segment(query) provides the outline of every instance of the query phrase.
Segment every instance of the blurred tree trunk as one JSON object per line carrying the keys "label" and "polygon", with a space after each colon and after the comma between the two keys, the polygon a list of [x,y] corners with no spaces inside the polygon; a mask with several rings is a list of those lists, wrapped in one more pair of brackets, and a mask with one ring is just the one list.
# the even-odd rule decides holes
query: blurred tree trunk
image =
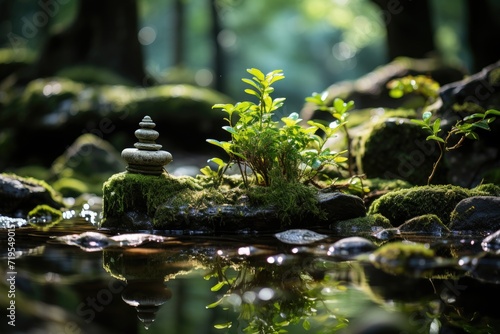
{"label": "blurred tree trunk", "polygon": [[214,44],[214,61],[213,66],[214,74],[213,78],[214,82],[214,88],[223,93],[225,89],[224,84],[225,74],[224,59],[224,55],[223,50],[219,41],[219,36],[222,29],[219,17],[217,6],[217,0],[209,0],[211,9],[212,23],[212,40]]}
{"label": "blurred tree trunk", "polygon": [[472,59],[472,71],[477,72],[488,65],[492,64],[500,59],[500,43],[498,43],[498,36],[500,29],[500,24],[498,18],[499,10],[499,6],[495,6],[492,1],[477,1],[467,0],[468,26],[468,38]]}
{"label": "blurred tree trunk", "polygon": [[142,83],[145,77],[143,61],[142,49],[137,37],[138,29],[138,10],[136,0],[80,0],[76,17],[74,22],[67,30],[50,36],[45,44],[38,61],[37,68],[37,76],[48,76],[53,75],[64,67],[78,65],[90,65],[107,68],[138,84]]}
{"label": "blurred tree trunk", "polygon": [[422,0],[415,1],[409,0],[402,0],[398,1],[390,0],[371,0],[381,8],[382,19],[386,25],[387,33],[388,54],[390,61],[399,56],[404,56],[416,58],[424,58],[436,50],[433,37],[432,20],[428,0]]}
{"label": "blurred tree trunk", "polygon": [[0,0],[0,46],[6,46],[9,44],[9,40],[7,36],[8,34],[11,30],[11,24],[10,19],[11,11],[10,9],[13,1],[11,0]]}
{"label": "blurred tree trunk", "polygon": [[184,52],[185,30],[185,9],[184,0],[175,0],[175,5],[174,12],[175,10],[174,19],[174,32],[173,36],[174,40],[174,67],[182,67],[184,60]]}

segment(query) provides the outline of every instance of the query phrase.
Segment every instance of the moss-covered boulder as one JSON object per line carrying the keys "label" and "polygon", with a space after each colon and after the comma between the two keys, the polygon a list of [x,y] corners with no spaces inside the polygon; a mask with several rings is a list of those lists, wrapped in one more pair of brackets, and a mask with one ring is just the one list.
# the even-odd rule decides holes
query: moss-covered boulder
{"label": "moss-covered boulder", "polygon": [[368,213],[371,214],[379,213],[388,218],[393,226],[399,226],[411,218],[427,214],[435,214],[444,224],[448,226],[450,219],[450,214],[458,203],[463,199],[474,196],[497,196],[500,187],[493,185],[484,185],[471,189],[450,185],[432,185],[430,186],[420,186],[407,189],[403,189],[391,192],[374,201],[370,207]]}
{"label": "moss-covered boulder", "polygon": [[401,234],[407,233],[414,234],[419,234],[434,235],[439,236],[450,232],[449,228],[443,224],[441,220],[437,215],[433,214],[426,214],[424,215],[418,216],[411,219],[402,224],[399,228]]}
{"label": "moss-covered boulder", "polygon": [[[391,118],[374,125],[371,131],[361,139],[357,160],[360,162],[362,171],[370,178],[401,179],[407,181],[412,184],[421,185],[426,184],[428,177],[439,154],[438,146],[434,143],[426,140],[428,134],[419,126],[404,118]],[[442,169],[438,169],[434,178],[436,182],[443,181],[445,176]]]}
{"label": "moss-covered boulder", "polygon": [[125,229],[141,229],[190,230],[215,232],[220,231],[274,231],[286,228],[305,228],[328,225],[331,221],[342,220],[364,216],[367,212],[360,197],[338,192],[320,193],[314,188],[298,183],[289,183],[271,187],[251,187],[247,189],[234,184],[234,180],[227,180],[224,185],[216,189],[208,179],[202,176],[194,177],[175,177],[165,173],[159,176],[148,176],[126,172],[113,175],[103,186],[103,206],[104,226]]}
{"label": "moss-covered boulder", "polygon": [[64,207],[61,195],[44,181],[39,180],[32,178],[26,178],[11,174],[2,173],[0,176],[0,215],[12,217],[19,217],[26,218],[30,211],[40,205],[45,205],[56,209],[60,209]]}
{"label": "moss-covered boulder", "polygon": [[331,230],[335,231],[336,234],[343,235],[357,235],[366,233],[370,234],[376,231],[384,229],[392,228],[390,221],[385,217],[380,214],[374,214],[361,217],[348,219],[334,222],[329,226]]}
{"label": "moss-covered boulder", "polygon": [[56,180],[51,184],[54,188],[65,196],[75,197],[85,193],[94,193],[100,195],[102,194],[102,184],[112,175],[124,170],[126,166],[116,149],[106,141],[93,134],[84,134],[77,138],[75,142],[65,150],[66,151],[53,162],[51,169],[52,176]]}
{"label": "moss-covered boulder", "polygon": [[213,148],[208,144],[204,145],[206,138],[223,138],[227,134],[221,127],[224,121],[219,111],[211,108],[216,103],[231,102],[228,97],[211,89],[187,85],[161,85],[144,88],[140,88],[123,85],[92,85],[74,81],[64,78],[54,77],[34,80],[28,84],[19,96],[8,102],[0,115],[0,124],[8,124],[12,131],[0,137],[0,167],[8,163],[12,166],[26,164],[26,155],[19,152],[30,151],[30,160],[47,165],[51,162],[67,148],[67,143],[71,143],[83,134],[91,133],[110,142],[116,148],[123,148],[136,141],[133,134],[144,115],[149,115],[154,118],[162,134],[162,145],[192,151],[207,151]]}

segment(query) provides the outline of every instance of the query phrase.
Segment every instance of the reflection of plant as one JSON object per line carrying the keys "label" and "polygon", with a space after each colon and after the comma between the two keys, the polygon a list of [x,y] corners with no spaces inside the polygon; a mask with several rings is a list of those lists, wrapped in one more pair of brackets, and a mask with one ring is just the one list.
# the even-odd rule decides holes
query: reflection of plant
{"label": "reflection of plant", "polygon": [[[429,175],[427,184],[430,184],[445,151],[449,151],[460,147],[466,138],[469,139],[478,140],[479,136],[476,130],[481,129],[491,131],[489,124],[495,120],[495,116],[500,116],[500,111],[491,109],[484,112],[475,113],[457,121],[444,138],[439,136],[439,132],[441,132],[441,118],[435,118],[431,123],[432,113],[426,110],[422,115],[422,120],[410,120],[414,123],[419,125],[429,133],[427,140],[432,140],[436,142],[440,150],[440,155],[434,164],[430,175]],[[390,90],[390,95],[395,98],[399,98],[406,94],[413,93],[418,93],[427,98],[426,106],[432,103],[438,98],[439,88],[439,84],[433,80],[425,76],[409,76],[399,79],[393,80],[388,83]],[[452,144],[450,142],[453,135],[457,135],[461,137]]]}
{"label": "reflection of plant", "polygon": [[[236,275],[227,274],[228,265],[218,260],[212,272],[205,276],[205,279],[217,278],[217,282],[210,290],[219,291],[226,286],[227,290],[221,298],[206,307],[213,308],[220,306],[226,308],[231,307],[239,312],[239,318],[248,325],[242,330],[246,333],[282,333],[286,332],[285,328],[294,324],[301,324],[302,328],[309,330],[312,326],[310,322],[312,316],[316,315],[317,307],[323,306],[328,312],[327,318],[333,322],[331,329],[335,331],[347,326],[348,320],[339,314],[332,317],[325,304],[317,305],[323,301],[322,291],[323,285],[318,286],[307,270],[295,263],[276,265],[269,267],[268,263],[261,266],[253,266],[245,262],[239,266]],[[327,286],[342,292],[343,285],[338,281],[330,281]],[[231,328],[232,321],[215,325],[217,329]]]}
{"label": "reflection of plant", "polygon": [[[264,74],[260,70],[253,68],[246,71],[252,75],[252,79],[243,78],[243,82],[252,87],[245,90],[247,94],[254,96],[258,99],[258,103],[247,101],[231,104],[217,104],[213,107],[221,109],[228,115],[225,119],[228,124],[222,128],[231,134],[231,141],[206,140],[211,144],[221,147],[229,156],[228,163],[217,157],[210,160],[218,166],[218,170],[214,171],[207,166],[201,170],[202,173],[220,181],[223,174],[230,166],[236,164],[241,172],[245,185],[249,186],[250,182],[247,167],[251,170],[257,184],[269,186],[275,181],[295,182],[299,181],[304,182],[310,181],[319,174],[327,164],[335,165],[346,160],[340,153],[330,151],[325,145],[327,141],[344,123],[333,123],[329,126],[314,122],[309,122],[310,127],[304,127],[299,124],[301,120],[297,113],[292,113],[288,116],[281,118],[281,122],[274,119],[276,110],[282,107],[285,98],[272,99],[271,94],[274,90],[272,85],[285,77],[280,69]],[[315,134],[319,128],[325,132],[324,137]]]}

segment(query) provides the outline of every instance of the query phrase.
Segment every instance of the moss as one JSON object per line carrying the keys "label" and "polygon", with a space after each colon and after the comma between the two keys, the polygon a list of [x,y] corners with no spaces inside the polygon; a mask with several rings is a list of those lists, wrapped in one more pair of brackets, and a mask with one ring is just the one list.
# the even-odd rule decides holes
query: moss
{"label": "moss", "polygon": [[334,230],[338,233],[342,235],[352,235],[358,233],[370,233],[374,232],[374,229],[383,228],[383,229],[392,228],[392,226],[390,222],[387,218],[380,214],[376,214],[372,215],[368,215],[364,217],[360,217],[337,222],[330,225],[330,229]]}
{"label": "moss", "polygon": [[255,207],[272,207],[284,225],[290,222],[292,218],[300,218],[306,214],[321,218],[323,214],[318,205],[316,189],[297,183],[286,182],[267,187],[254,186],[248,189],[237,186],[242,182],[235,177],[224,178],[230,185],[226,183],[215,189],[207,177],[174,177],[165,173],[157,177],[124,172],[112,176],[103,186],[103,218],[117,218],[128,212],[141,212],[154,219],[156,224],[168,221],[172,212],[168,210],[162,212],[163,216],[157,216],[157,209],[163,204],[168,204],[174,208],[185,207],[200,210],[213,206],[226,204],[231,205],[247,203]]}
{"label": "moss", "polygon": [[105,182],[103,186],[103,217],[118,217],[129,211],[138,211],[143,212],[153,217],[156,210],[159,205],[173,198],[178,201],[186,197],[186,190],[200,190],[203,188],[196,183],[196,179],[189,177],[173,177],[165,173],[159,176],[149,176],[125,172],[114,175]]}
{"label": "moss", "polygon": [[129,80],[110,70],[106,68],[101,68],[94,66],[74,66],[72,67],[66,68],[56,73],[57,76],[69,79],[78,82],[89,84],[123,85],[132,86],[135,84]]}
{"label": "moss", "polygon": [[395,275],[399,275],[415,271],[419,271],[419,267],[421,267],[421,260],[432,260],[435,255],[434,251],[430,249],[425,245],[420,243],[414,244],[399,242],[392,242],[381,247],[374,251],[370,257],[374,266],[387,272]]}
{"label": "moss", "polygon": [[250,188],[248,194],[251,203],[255,206],[273,207],[283,223],[288,224],[292,218],[301,218],[306,214],[321,218],[322,214],[318,204],[317,196],[317,189],[309,187],[297,182],[284,182],[275,182],[269,187],[260,187],[258,186]]}
{"label": "moss", "polygon": [[62,178],[52,183],[52,186],[65,197],[76,197],[85,193],[89,192],[89,188],[86,183],[83,182],[78,179],[74,178]]}
{"label": "moss", "polygon": [[[370,178],[401,179],[405,180],[413,184],[426,184],[430,172],[438,156],[439,152],[437,145],[434,143],[426,141],[427,133],[418,125],[411,123],[409,119],[399,118],[391,118],[373,126],[372,130],[368,133],[360,140],[359,147],[357,154],[357,161],[364,173]],[[438,182],[444,178],[443,170],[439,168],[434,179]]]}
{"label": "moss", "polygon": [[495,85],[495,86],[500,84],[500,68],[494,68],[489,74],[488,80],[491,85]]}
{"label": "moss", "polygon": [[487,193],[490,196],[500,196],[500,186],[497,185],[492,183],[485,183],[487,184],[482,184],[472,189],[475,192],[479,192],[477,193],[483,192]]}
{"label": "moss", "polygon": [[436,214],[446,226],[449,223],[450,215],[454,208],[462,199],[474,196],[486,196],[498,192],[498,187],[493,185],[486,185],[473,189],[464,188],[452,185],[433,185],[429,186],[422,186],[394,191],[384,195],[373,202],[368,211],[369,214],[380,213],[389,219],[394,226],[398,226],[407,220],[417,216],[428,214]]}
{"label": "moss", "polygon": [[367,187],[372,191],[383,191],[404,189],[413,187],[413,185],[406,181],[399,179],[392,179],[374,178],[363,180],[363,185]]}

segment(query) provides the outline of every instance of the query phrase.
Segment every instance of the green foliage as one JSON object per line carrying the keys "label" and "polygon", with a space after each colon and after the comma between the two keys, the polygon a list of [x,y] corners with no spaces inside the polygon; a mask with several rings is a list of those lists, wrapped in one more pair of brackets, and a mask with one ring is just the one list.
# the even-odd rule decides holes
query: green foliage
{"label": "green foliage", "polygon": [[[422,120],[412,120],[414,123],[419,125],[430,134],[426,139],[435,141],[439,147],[440,151],[440,155],[434,164],[433,169],[428,179],[428,183],[429,185],[445,151],[449,151],[460,147],[465,139],[469,139],[478,140],[479,138],[477,131],[479,129],[490,131],[489,124],[495,120],[496,116],[500,116],[500,111],[491,109],[483,113],[475,113],[457,121],[450,131],[448,131],[447,136],[443,138],[438,135],[441,130],[441,118],[436,118],[431,123],[432,113],[428,111],[424,112],[422,116]],[[453,135],[461,136],[458,141],[451,146],[450,142]]]}
{"label": "green foliage", "polygon": [[349,175],[353,176],[351,148],[351,139],[346,124],[347,123],[348,111],[354,107],[354,101],[345,102],[339,98],[335,98],[331,107],[327,102],[328,95],[327,93],[319,94],[315,93],[311,96],[306,98],[306,101],[315,104],[318,110],[325,111],[331,114],[336,121],[331,123],[328,127],[316,121],[309,121],[308,124],[318,127],[326,134],[326,138],[331,138],[334,134],[333,129],[343,128],[346,138],[347,156]]}
{"label": "green foliage", "polygon": [[[495,116],[500,116],[500,111],[492,109],[486,111],[474,113],[460,120],[458,120],[444,138],[439,135],[441,131],[441,118],[436,118],[432,121],[432,113],[428,111],[423,112],[421,120],[410,120],[414,123],[420,126],[430,134],[425,138],[436,142],[440,150],[440,154],[434,165],[428,180],[428,184],[430,184],[445,151],[449,151],[460,147],[465,139],[479,140],[478,129],[491,131],[489,124],[493,122],[496,118]],[[390,81],[387,85],[390,90],[390,97],[399,98],[410,93],[417,93],[423,95],[427,100],[427,105],[431,104],[439,97],[439,84],[427,76],[408,76]],[[459,139],[451,144],[453,135],[460,135]]]}
{"label": "green foliage", "polygon": [[400,98],[407,94],[414,93],[419,94],[425,97],[428,101],[432,103],[438,97],[440,85],[430,77],[422,75],[414,76],[409,75],[398,79],[391,80],[386,86],[390,89],[389,94],[392,98]]}
{"label": "green foliage", "polygon": [[[230,141],[206,140],[212,144],[220,147],[229,155],[229,161],[225,161],[220,158],[214,158],[209,160],[218,166],[216,172],[207,166],[200,171],[205,175],[220,180],[224,172],[232,165],[237,165],[243,177],[245,185],[249,186],[251,180],[247,168],[251,170],[255,183],[269,187],[275,182],[303,182],[312,181],[326,165],[335,165],[347,159],[341,156],[342,152],[334,152],[325,147],[327,139],[334,135],[346,122],[332,122],[329,126],[315,121],[308,122],[309,127],[300,126],[301,120],[296,112],[281,118],[281,122],[275,119],[275,112],[284,105],[285,98],[272,98],[271,95],[274,91],[273,84],[285,78],[281,70],[275,70],[266,74],[257,69],[253,68],[246,71],[254,77],[241,79],[251,87],[245,89],[245,93],[257,98],[257,103],[245,101],[234,104],[217,104],[212,107],[220,109],[227,114],[224,120],[229,124],[222,128],[231,135]],[[334,118],[343,119],[346,115],[346,111],[353,106],[340,101],[336,103],[340,109],[334,111]],[[326,134],[322,137],[316,133],[319,128]]]}

